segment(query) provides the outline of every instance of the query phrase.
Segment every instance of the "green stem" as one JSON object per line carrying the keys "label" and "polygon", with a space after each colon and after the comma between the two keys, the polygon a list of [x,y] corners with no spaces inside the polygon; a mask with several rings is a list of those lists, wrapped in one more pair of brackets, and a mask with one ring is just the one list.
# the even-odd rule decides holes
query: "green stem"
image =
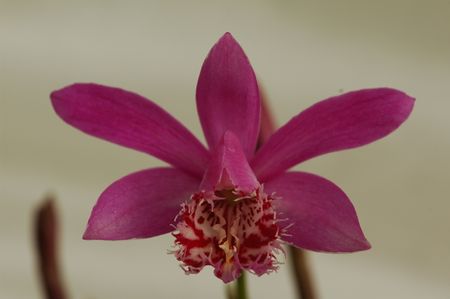
{"label": "green stem", "polygon": [[247,286],[246,288],[247,284],[246,273],[244,272],[242,272],[241,276],[237,279],[236,286],[237,299],[248,299]]}
{"label": "green stem", "polygon": [[236,297],[234,285],[230,284],[226,284],[228,285],[225,285],[225,298],[228,299],[236,299]]}

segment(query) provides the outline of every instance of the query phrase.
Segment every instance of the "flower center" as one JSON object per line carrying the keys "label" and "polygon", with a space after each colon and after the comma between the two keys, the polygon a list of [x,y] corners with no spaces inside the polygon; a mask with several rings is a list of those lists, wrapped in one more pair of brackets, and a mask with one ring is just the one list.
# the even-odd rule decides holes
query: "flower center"
{"label": "flower center", "polygon": [[178,260],[182,262],[182,266],[186,273],[198,273],[204,266],[209,265],[213,266],[215,275],[225,282],[229,282],[237,278],[244,269],[259,275],[275,270],[277,266],[277,261],[274,254],[281,250],[279,238],[280,233],[275,213],[272,207],[273,198],[263,192],[261,187],[251,193],[245,193],[234,190],[222,190],[214,192],[199,192],[192,195],[190,200],[183,205],[174,235],[177,248],[175,255]]}

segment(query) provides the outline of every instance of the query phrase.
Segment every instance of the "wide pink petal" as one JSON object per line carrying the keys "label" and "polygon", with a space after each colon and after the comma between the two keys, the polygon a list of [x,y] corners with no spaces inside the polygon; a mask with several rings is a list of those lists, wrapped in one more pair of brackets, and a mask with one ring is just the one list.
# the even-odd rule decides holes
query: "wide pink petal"
{"label": "wide pink petal", "polygon": [[226,131],[232,131],[238,138],[247,157],[253,156],[259,130],[260,112],[260,101],[256,78],[252,68],[243,50],[230,33],[226,33],[214,46],[209,53],[203,65],[199,76],[196,94],[198,112],[205,136],[210,148],[214,149],[220,141]]}
{"label": "wide pink petal", "polygon": [[327,153],[357,147],[370,143],[387,135],[399,127],[408,117],[413,109],[414,99],[400,91],[387,88],[369,89],[351,92],[324,100],[310,107],[292,119],[272,135],[256,154],[251,164],[259,180],[265,181],[299,163],[309,159]]}
{"label": "wide pink petal", "polygon": [[228,189],[236,189],[245,192],[253,192],[259,185],[259,184],[252,170],[249,165],[238,139],[231,131],[226,131],[221,141],[212,154],[211,160],[201,184],[200,189],[208,191]]}
{"label": "wide pink petal", "polygon": [[84,132],[102,139],[147,153],[167,162],[174,166],[201,177],[206,166],[209,154],[202,144],[180,123],[173,117],[154,103],[137,94],[120,89],[96,84],[74,84],[52,93],[51,98],[53,106],[58,115],[66,122]]}
{"label": "wide pink petal", "polygon": [[192,194],[198,190],[199,180],[175,168],[154,168],[133,173],[118,180],[109,186],[100,196],[92,212],[83,238],[91,240],[121,240],[135,238],[143,238],[152,237],[172,231],[174,219],[180,210],[181,203],[189,199]]}
{"label": "wide pink petal", "polygon": [[319,176],[302,172],[288,172],[265,184],[265,191],[269,194],[273,192],[280,198],[275,204],[280,215],[278,217],[285,220],[279,223],[287,227],[286,231],[287,235],[282,239],[298,247],[315,251],[336,252],[351,252],[369,249],[370,245],[362,232],[354,207],[344,192],[333,183]]}

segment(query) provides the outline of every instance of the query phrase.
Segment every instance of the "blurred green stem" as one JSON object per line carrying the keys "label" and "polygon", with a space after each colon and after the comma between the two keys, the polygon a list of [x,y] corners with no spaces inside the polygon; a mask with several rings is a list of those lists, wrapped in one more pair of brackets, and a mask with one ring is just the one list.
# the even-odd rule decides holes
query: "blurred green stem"
{"label": "blurred green stem", "polygon": [[247,286],[247,284],[246,273],[243,271],[240,277],[237,279],[236,286],[237,299],[248,299]]}

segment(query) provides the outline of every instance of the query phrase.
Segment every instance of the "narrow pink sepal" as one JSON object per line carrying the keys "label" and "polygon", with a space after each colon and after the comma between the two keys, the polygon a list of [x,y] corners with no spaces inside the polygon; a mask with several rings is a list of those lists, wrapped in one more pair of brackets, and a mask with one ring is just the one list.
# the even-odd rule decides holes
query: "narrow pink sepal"
{"label": "narrow pink sepal", "polygon": [[415,100],[402,92],[394,89],[384,88],[368,89],[351,92],[324,100],[310,107],[292,119],[272,135],[256,154],[251,164],[259,180],[263,182],[297,164],[314,157],[331,152],[357,147],[370,143],[384,137],[399,127],[409,117],[414,105]]}
{"label": "narrow pink sepal", "polygon": [[238,138],[247,157],[252,157],[254,153],[259,130],[260,114],[260,102],[257,81],[253,70],[243,50],[230,33],[226,33],[221,38],[212,48],[204,62],[199,76],[196,93],[197,103],[197,108],[204,133],[210,149],[214,149],[220,141],[226,131],[232,131]]}
{"label": "narrow pink sepal", "polygon": [[228,189],[234,189],[245,192],[253,192],[259,185],[259,184],[252,170],[249,165],[238,139],[232,132],[227,131],[213,153],[210,163],[200,186],[200,190],[210,191]]}
{"label": "narrow pink sepal", "polygon": [[116,88],[93,84],[74,84],[51,93],[51,98],[53,106],[57,114],[67,123],[86,133],[120,145],[135,149],[152,155],[201,178],[207,163],[209,154],[205,148],[184,126],[168,113],[151,101],[137,94]]}
{"label": "narrow pink sepal", "polygon": [[261,147],[262,145],[263,144],[267,142],[275,131],[276,131],[276,127],[275,122],[272,115],[270,111],[269,103],[268,102],[264,96],[262,96],[261,99],[261,124],[258,141],[257,149]]}
{"label": "narrow pink sepal", "polygon": [[273,191],[279,199],[275,201],[279,219],[288,219],[279,223],[279,225],[287,226],[286,236],[282,236],[283,240],[298,247],[314,251],[337,252],[352,252],[370,249],[370,244],[366,239],[360,227],[356,212],[351,202],[345,193],[337,186],[331,182],[319,176],[302,172],[288,172],[264,184],[265,191],[270,195]]}
{"label": "narrow pink sepal", "polygon": [[145,238],[167,233],[173,230],[174,219],[180,210],[183,202],[189,199],[192,194],[197,190],[200,181],[175,168],[154,168],[133,173],[122,178],[111,184],[100,196],[91,214],[83,239],[94,240],[121,240],[135,238]]}

